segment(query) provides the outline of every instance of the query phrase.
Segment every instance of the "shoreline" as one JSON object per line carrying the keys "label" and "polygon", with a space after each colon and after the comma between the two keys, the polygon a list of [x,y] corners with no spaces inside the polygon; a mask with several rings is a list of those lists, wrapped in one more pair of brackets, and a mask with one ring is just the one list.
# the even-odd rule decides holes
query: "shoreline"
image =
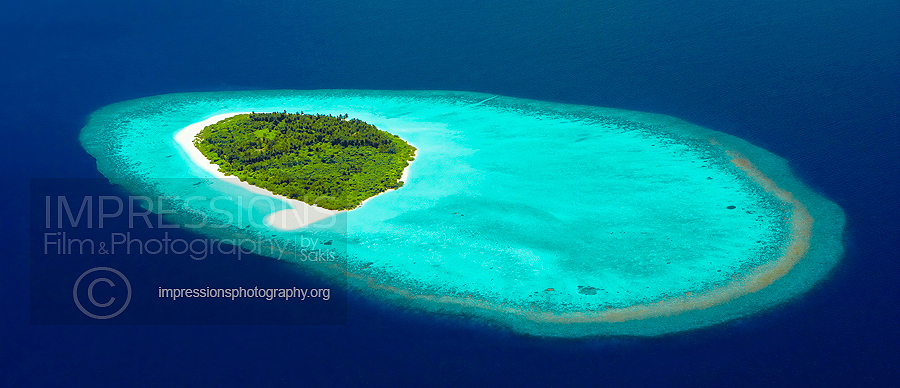
{"label": "shoreline", "polygon": [[[174,136],[175,142],[187,155],[191,162],[216,178],[244,189],[252,193],[266,196],[280,200],[290,205],[290,209],[279,210],[266,215],[263,222],[268,226],[283,231],[287,231],[299,229],[314,223],[331,217],[342,212],[346,212],[360,208],[371,199],[395,189],[390,189],[364,200],[355,209],[337,211],[323,208],[277,194],[265,189],[251,185],[232,175],[227,175],[219,170],[217,165],[213,164],[194,146],[193,141],[197,134],[207,126],[236,115],[252,113],[253,112],[233,112],[213,116],[199,122],[191,124],[176,132]],[[404,185],[408,182],[409,170],[413,162],[409,162],[403,172],[400,180]]]}

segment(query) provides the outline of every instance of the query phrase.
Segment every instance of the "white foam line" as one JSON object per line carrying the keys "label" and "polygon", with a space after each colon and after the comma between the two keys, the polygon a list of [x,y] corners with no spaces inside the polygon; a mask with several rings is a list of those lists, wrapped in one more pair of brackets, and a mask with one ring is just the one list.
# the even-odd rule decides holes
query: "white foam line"
{"label": "white foam line", "polygon": [[483,100],[477,103],[470,105],[470,107],[472,107],[480,105],[484,103],[493,99],[497,98],[498,96],[495,95],[495,96],[490,97]]}

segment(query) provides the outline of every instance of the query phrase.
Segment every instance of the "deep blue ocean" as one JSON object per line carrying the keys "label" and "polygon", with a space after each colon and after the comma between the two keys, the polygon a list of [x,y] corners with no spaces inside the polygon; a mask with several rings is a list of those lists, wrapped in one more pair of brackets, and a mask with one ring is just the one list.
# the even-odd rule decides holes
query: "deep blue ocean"
{"label": "deep blue ocean", "polygon": [[[3,132],[2,257],[0,268],[0,386],[501,386],[737,387],[742,386],[900,386],[900,242],[897,218],[900,169],[900,3],[893,1],[628,1],[345,1],[89,1],[36,0],[31,2],[0,2],[0,118]],[[319,326],[237,325],[31,325],[29,268],[29,178],[102,178],[93,159],[80,146],[77,136],[92,111],[118,101],[174,92],[322,88],[332,89],[459,90],[661,113],[744,138],[787,159],[798,176],[847,212],[846,255],[830,277],[801,298],[744,319],[696,331],[653,338],[611,338],[587,340],[552,340],[521,336],[480,323],[405,310],[349,294],[346,325]],[[261,259],[203,269],[225,276],[237,271],[258,279],[289,276],[290,269]],[[160,267],[188,278],[194,268]]]}

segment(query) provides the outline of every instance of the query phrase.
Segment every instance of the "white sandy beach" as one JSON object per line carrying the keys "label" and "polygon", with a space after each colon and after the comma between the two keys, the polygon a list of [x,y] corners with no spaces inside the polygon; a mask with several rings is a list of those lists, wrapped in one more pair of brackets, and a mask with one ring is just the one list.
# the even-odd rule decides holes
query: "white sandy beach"
{"label": "white sandy beach", "polygon": [[[217,178],[240,187],[254,194],[269,196],[288,203],[292,208],[271,213],[265,217],[264,222],[275,229],[284,230],[295,230],[332,216],[340,212],[315,206],[274,193],[262,188],[251,185],[234,176],[229,176],[218,170],[218,166],[210,162],[193,144],[194,137],[207,126],[236,115],[252,112],[233,112],[214,116],[207,119],[190,125],[177,132],[174,138],[176,142],[185,152],[193,163]],[[409,165],[403,172],[401,182],[408,183]],[[365,204],[370,198],[362,202],[361,206]]]}

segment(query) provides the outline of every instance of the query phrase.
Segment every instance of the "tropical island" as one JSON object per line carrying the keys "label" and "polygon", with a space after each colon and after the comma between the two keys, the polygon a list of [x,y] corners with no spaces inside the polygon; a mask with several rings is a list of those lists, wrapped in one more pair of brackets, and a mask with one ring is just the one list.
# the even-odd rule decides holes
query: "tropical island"
{"label": "tropical island", "polygon": [[356,208],[365,200],[388,190],[403,186],[401,179],[404,170],[414,158],[416,148],[396,136],[358,119],[348,119],[349,115],[328,115],[285,112],[240,114],[205,127],[193,140],[194,144],[207,159],[227,175],[232,175],[250,184],[290,198],[331,210],[346,210]]}
{"label": "tropical island", "polygon": [[[563,104],[476,93],[447,91],[279,90],[172,94],[115,103],[94,113],[80,135],[83,147],[97,159],[98,170],[130,194],[163,199],[173,224],[196,225],[193,231],[213,239],[258,241],[260,252],[378,300],[428,312],[478,318],[529,335],[560,337],[658,335],[708,326],[756,313],[801,295],[824,280],[843,256],[844,214],[840,207],[801,183],[785,160],[741,139],[666,116],[614,109]],[[297,197],[332,194],[332,208],[349,207],[361,199],[398,185],[415,151],[414,183],[346,212],[323,209],[275,194],[272,201],[243,201],[244,195],[268,195],[263,187]],[[348,118],[359,118],[415,143],[417,151],[395,138]],[[336,261],[309,260],[308,250],[334,257]],[[287,118],[300,110],[335,115]]]}

